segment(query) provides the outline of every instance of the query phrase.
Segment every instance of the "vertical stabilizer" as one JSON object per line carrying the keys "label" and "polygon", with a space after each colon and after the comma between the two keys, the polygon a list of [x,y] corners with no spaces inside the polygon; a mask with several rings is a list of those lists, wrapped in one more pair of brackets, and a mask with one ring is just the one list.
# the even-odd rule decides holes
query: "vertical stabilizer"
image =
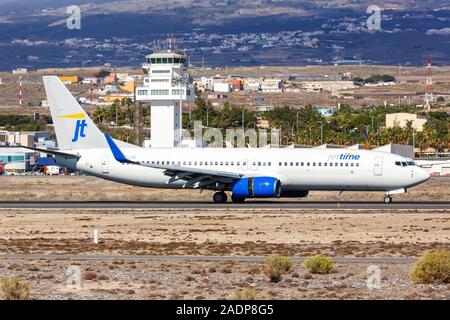
{"label": "vertical stabilizer", "polygon": [[72,95],[57,76],[44,76],[43,80],[54,126],[56,133],[59,149],[64,150],[88,149],[97,148],[103,148],[107,147],[105,136],[101,132]]}

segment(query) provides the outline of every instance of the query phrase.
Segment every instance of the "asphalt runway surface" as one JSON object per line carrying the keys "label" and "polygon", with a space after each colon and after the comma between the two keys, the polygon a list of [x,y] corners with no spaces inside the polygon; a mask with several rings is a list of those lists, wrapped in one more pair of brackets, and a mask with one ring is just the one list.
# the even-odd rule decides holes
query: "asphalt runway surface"
{"label": "asphalt runway surface", "polygon": [[[0,254],[0,260],[57,260],[90,261],[112,261],[116,260],[139,261],[214,261],[220,262],[224,261],[247,262],[264,262],[267,257],[259,256],[167,256],[157,255],[153,256],[143,255],[81,255],[59,254]],[[394,263],[413,263],[418,260],[416,258],[398,257],[377,258],[373,257],[358,258],[352,257],[338,257],[333,258],[334,262],[344,264],[371,264]],[[291,257],[294,262],[302,262],[308,258],[295,256],[297,257]]]}
{"label": "asphalt runway surface", "polygon": [[31,208],[38,209],[141,209],[195,209],[199,210],[204,209],[337,209],[402,209],[406,210],[421,209],[450,209],[450,201],[419,201],[415,202],[407,201],[402,201],[396,202],[386,204],[382,201],[377,202],[373,201],[345,201],[341,202],[333,201],[322,201],[314,202],[308,201],[296,202],[292,201],[288,202],[270,201],[250,201],[238,204],[232,203],[217,204],[210,202],[188,201],[110,201],[0,201],[0,208],[21,209]]}

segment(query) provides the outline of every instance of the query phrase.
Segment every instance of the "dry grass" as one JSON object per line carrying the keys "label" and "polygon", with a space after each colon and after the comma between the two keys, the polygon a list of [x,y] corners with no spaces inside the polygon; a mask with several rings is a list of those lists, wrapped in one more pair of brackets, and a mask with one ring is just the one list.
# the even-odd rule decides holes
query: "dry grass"
{"label": "dry grass", "polygon": [[28,300],[30,295],[30,288],[29,284],[25,284],[21,282],[18,278],[14,277],[4,277],[0,279],[0,300]]}
{"label": "dry grass", "polygon": [[450,283],[450,251],[446,250],[441,250],[427,253],[417,262],[411,274],[411,279],[414,283],[419,284],[447,283]]}

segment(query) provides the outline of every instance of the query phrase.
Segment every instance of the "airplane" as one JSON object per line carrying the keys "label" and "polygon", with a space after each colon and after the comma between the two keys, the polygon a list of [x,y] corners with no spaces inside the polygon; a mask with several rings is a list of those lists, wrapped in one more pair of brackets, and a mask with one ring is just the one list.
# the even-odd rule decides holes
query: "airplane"
{"label": "airplane", "polygon": [[224,203],[228,201],[227,192],[231,194],[232,202],[241,203],[250,198],[306,198],[311,190],[354,191],[385,191],[384,202],[391,203],[393,195],[404,193],[410,188],[427,181],[431,176],[425,171],[417,166],[412,160],[393,154],[368,150],[271,148],[197,148],[193,149],[167,148],[145,148],[113,139],[107,134],[102,133],[57,76],[44,76],[43,80],[58,141],[58,150],[51,150],[35,148],[31,149],[54,155],[57,161],[70,169],[82,171],[90,175],[125,184],[153,188],[212,190],[214,203]]}

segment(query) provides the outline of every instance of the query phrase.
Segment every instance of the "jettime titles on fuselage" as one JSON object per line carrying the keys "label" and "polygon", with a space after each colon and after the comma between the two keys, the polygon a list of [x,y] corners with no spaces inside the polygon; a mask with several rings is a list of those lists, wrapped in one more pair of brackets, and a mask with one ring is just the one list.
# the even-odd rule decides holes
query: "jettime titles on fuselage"
{"label": "jettime titles on fuselage", "polygon": [[360,155],[348,153],[341,153],[343,154],[338,154],[330,155],[328,159],[328,161],[342,160],[346,161],[347,160],[354,160],[356,161],[361,159]]}

